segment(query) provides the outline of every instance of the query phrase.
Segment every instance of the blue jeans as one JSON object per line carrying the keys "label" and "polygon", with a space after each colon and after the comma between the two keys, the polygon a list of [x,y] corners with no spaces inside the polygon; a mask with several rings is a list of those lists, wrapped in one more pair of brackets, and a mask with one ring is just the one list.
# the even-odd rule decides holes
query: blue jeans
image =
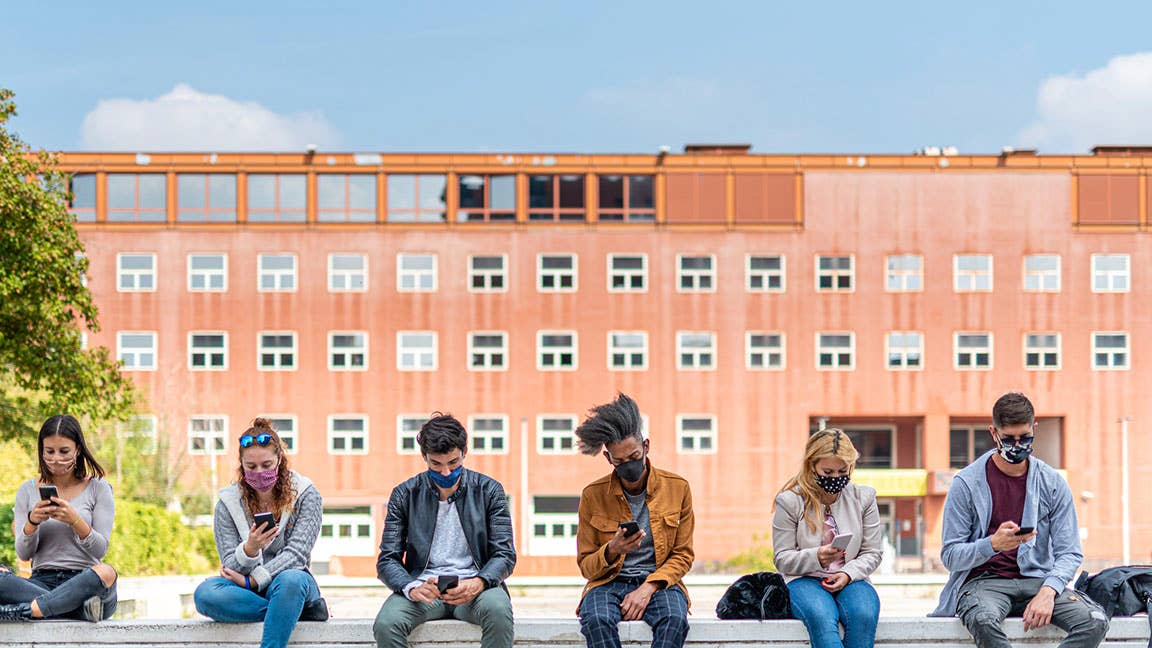
{"label": "blue jeans", "polygon": [[[621,577],[590,590],[581,602],[579,614],[582,634],[586,637],[587,648],[621,648],[618,625],[622,618],[621,603],[625,596],[644,583],[644,577],[632,578]],[[680,648],[684,643],[688,630],[686,595],[677,585],[654,593],[642,617],[643,621],[651,627],[653,635],[652,648]]]}
{"label": "blue jeans", "polygon": [[[792,615],[803,622],[808,631],[812,648],[873,648],[880,606],[877,593],[868,581],[853,581],[836,593],[830,593],[821,586],[820,579],[813,577],[801,577],[788,582]],[[839,627],[842,623],[844,627],[844,636],[842,642]]]}
{"label": "blue jeans", "polygon": [[29,603],[35,600],[45,618],[59,618],[84,619],[81,607],[86,599],[92,596],[99,596],[103,604],[103,619],[111,618],[117,607],[117,592],[116,583],[106,588],[98,575],[91,567],[83,570],[34,570],[29,580],[9,572],[0,573],[0,604]]}
{"label": "blue jeans", "polygon": [[305,604],[320,597],[318,585],[310,573],[302,570],[288,569],[275,576],[265,591],[261,593],[248,590],[223,577],[211,577],[198,586],[194,594],[195,607],[200,613],[216,621],[235,623],[264,621],[261,648],[285,648]]}

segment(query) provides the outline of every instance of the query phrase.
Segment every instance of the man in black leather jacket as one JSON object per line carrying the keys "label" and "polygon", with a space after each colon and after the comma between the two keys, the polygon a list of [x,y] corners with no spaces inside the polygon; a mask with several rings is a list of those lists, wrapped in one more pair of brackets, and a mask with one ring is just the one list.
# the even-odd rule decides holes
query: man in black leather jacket
{"label": "man in black leather jacket", "polygon": [[467,450],[467,433],[457,418],[437,413],[423,425],[417,439],[429,469],[395,487],[390,496],[377,566],[378,578],[395,592],[383,604],[372,628],[378,647],[405,648],[408,635],[420,622],[452,617],[482,626],[482,648],[510,648],[513,642],[513,620],[510,600],[504,581],[512,573],[516,560],[511,522],[506,496],[500,483],[485,475],[464,469],[463,464]]}

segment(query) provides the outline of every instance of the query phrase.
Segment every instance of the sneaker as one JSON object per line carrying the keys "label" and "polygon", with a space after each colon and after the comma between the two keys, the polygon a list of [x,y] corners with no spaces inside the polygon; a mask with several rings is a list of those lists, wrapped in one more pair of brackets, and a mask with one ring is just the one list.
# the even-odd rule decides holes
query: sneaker
{"label": "sneaker", "polygon": [[103,604],[100,596],[90,596],[83,604],[82,609],[85,620],[95,623],[103,620]]}
{"label": "sneaker", "polygon": [[327,621],[329,618],[329,612],[324,598],[320,597],[312,601],[307,602],[302,609],[299,621]]}
{"label": "sneaker", "polygon": [[29,603],[15,603],[13,604],[6,604],[0,605],[0,622],[7,621],[30,621],[32,617],[31,607]]}

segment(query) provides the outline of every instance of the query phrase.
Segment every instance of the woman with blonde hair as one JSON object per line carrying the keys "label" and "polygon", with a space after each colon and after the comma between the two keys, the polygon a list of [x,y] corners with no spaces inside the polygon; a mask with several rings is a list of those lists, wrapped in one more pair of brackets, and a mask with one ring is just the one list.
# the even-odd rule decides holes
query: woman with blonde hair
{"label": "woman with blonde hair", "polygon": [[220,490],[214,518],[215,541],[222,565],[220,576],[207,579],[194,592],[195,608],[205,616],[221,622],[264,622],[261,648],[284,648],[298,620],[327,620],[329,612],[309,569],[311,551],[319,535],[322,515],[322,498],[309,479],[290,469],[282,440],[267,419],[257,418],[239,439],[239,465],[236,482]]}
{"label": "woman with blonde hair", "polygon": [[[874,488],[851,483],[851,475],[859,455],[847,434],[838,429],[830,428],[815,432],[809,437],[801,470],[786,483],[776,496],[773,523],[774,564],[788,584],[792,614],[806,625],[813,648],[869,648],[873,646],[879,611],[879,599],[868,578],[881,562],[881,528]],[[838,628],[841,624],[845,627],[843,641]]]}

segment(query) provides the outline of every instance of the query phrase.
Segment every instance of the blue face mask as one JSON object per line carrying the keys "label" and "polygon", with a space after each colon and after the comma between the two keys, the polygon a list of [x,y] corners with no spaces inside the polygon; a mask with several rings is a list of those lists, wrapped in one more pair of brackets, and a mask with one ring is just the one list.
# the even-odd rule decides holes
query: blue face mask
{"label": "blue face mask", "polygon": [[429,469],[428,472],[430,478],[435,484],[441,488],[450,488],[455,485],[460,478],[464,467],[460,465],[446,476],[436,471]]}

